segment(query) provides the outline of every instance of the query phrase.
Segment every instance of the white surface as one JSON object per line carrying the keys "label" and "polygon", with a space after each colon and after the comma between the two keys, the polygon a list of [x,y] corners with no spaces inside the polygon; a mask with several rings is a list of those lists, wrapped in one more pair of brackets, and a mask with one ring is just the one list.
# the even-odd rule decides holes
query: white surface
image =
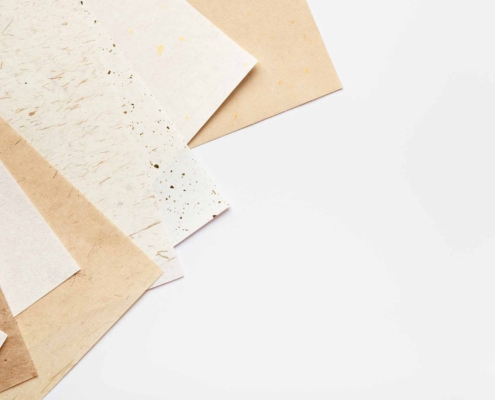
{"label": "white surface", "polygon": [[492,400],[495,396],[495,236],[494,135],[495,67],[493,5],[489,0],[468,2],[384,0],[347,2],[309,0],[345,88],[344,91],[194,150],[232,202],[232,209],[177,248],[187,276],[183,280],[149,292],[49,395],[47,399],[192,400],[200,399],[233,400],[318,400]]}

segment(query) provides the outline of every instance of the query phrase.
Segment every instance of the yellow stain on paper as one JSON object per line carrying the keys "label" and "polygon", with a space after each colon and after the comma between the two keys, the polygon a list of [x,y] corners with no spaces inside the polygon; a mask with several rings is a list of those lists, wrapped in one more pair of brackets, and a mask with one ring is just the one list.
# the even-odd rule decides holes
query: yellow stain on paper
{"label": "yellow stain on paper", "polygon": [[307,74],[309,73],[309,68],[305,67],[307,68],[304,68],[304,73]]}
{"label": "yellow stain on paper", "polygon": [[159,45],[157,48],[157,51],[159,55],[163,55],[162,54],[164,50],[164,46],[163,45]]}
{"label": "yellow stain on paper", "polygon": [[179,37],[180,42],[181,41],[185,41],[186,39],[183,37]]}
{"label": "yellow stain on paper", "polygon": [[185,118],[187,120],[189,120],[189,115],[186,115]]}
{"label": "yellow stain on paper", "polygon": [[295,24],[297,22],[295,20],[291,20],[291,24]]}
{"label": "yellow stain on paper", "polygon": [[238,114],[236,113],[234,113],[234,120],[237,120],[238,118]]}
{"label": "yellow stain on paper", "polygon": [[129,29],[129,34],[132,34],[133,32],[133,30],[131,29]]}
{"label": "yellow stain on paper", "polygon": [[278,83],[280,86],[284,85],[284,82],[283,81],[279,81]]}

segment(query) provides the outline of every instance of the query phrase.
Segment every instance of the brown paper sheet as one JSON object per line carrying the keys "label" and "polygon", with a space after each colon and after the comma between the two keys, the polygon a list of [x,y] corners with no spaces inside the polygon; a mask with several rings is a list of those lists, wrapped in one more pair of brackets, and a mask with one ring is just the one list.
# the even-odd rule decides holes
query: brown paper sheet
{"label": "brown paper sheet", "polygon": [[191,141],[188,146],[195,147],[338,90],[342,88],[341,84],[306,0],[187,0],[199,11],[259,61],[257,65]]}
{"label": "brown paper sheet", "polygon": [[37,376],[37,373],[16,322],[12,314],[4,296],[2,290],[0,290],[0,330],[8,335],[7,339],[4,344],[0,349],[0,392],[4,391]]}
{"label": "brown paper sheet", "polygon": [[17,133],[0,119],[0,158],[81,268],[81,271],[22,313],[17,318],[18,325],[38,372],[38,377],[10,389],[0,394],[0,400],[34,400],[43,398],[140,297],[161,274],[161,270],[154,264],[117,228],[108,220],[101,213]]}

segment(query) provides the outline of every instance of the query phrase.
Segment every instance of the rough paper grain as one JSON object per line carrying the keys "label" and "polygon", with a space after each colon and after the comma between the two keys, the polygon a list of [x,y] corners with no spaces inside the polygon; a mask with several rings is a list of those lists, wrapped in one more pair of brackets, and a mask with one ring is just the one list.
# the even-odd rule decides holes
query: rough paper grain
{"label": "rough paper grain", "polygon": [[12,314],[16,316],[77,272],[79,268],[73,259],[44,220],[2,163],[0,163],[0,282],[4,295],[8,302]]}
{"label": "rough paper grain", "polygon": [[192,140],[189,145],[194,147],[215,139],[343,88],[341,84],[324,44],[306,0],[188,0],[194,7],[258,60],[258,64]]}
{"label": "rough paper grain", "polygon": [[0,332],[0,348],[2,347],[6,340],[8,336],[5,332],[1,331]]}
{"label": "rough paper grain", "polygon": [[[16,322],[11,312],[1,289],[0,290],[0,393],[37,376],[37,373]],[[6,335],[8,335],[8,339],[5,341]]]}
{"label": "rough paper grain", "polygon": [[184,0],[149,0],[142,2],[131,0],[86,0],[94,18],[109,32],[113,40],[127,58],[134,70],[144,82],[167,113],[171,121],[187,142],[192,138],[254,66],[257,61]]}
{"label": "rough paper grain", "polygon": [[17,321],[28,349],[37,368],[39,376],[0,394],[0,400],[35,400],[43,398],[140,297],[161,274],[161,270],[133,244],[131,240],[97,210],[94,206],[29,144],[3,121],[0,121],[0,159],[82,269],[79,272],[18,316]]}
{"label": "rough paper grain", "polygon": [[165,283],[183,276],[173,246],[197,230],[227,208],[227,204],[174,127],[162,108],[148,92],[120,54],[120,50],[89,13],[82,2],[74,0],[50,0],[41,2],[4,0],[0,14],[2,63],[0,70],[0,114],[31,143],[79,190],[145,252],[165,272],[157,284]]}

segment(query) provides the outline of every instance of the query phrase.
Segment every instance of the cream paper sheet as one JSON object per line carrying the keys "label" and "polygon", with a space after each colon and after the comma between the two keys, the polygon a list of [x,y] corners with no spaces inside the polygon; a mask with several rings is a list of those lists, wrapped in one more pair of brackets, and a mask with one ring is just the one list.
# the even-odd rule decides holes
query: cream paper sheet
{"label": "cream paper sheet", "polygon": [[0,16],[2,67],[0,71],[0,114],[16,129],[76,187],[148,255],[165,272],[154,286],[172,281],[183,276],[173,247],[226,209],[228,205],[212,181],[198,163],[162,108],[148,91],[120,54],[120,50],[79,0],[50,0],[39,2],[24,0],[2,0]]}
{"label": "cream paper sheet", "polygon": [[7,334],[2,331],[0,331],[0,348],[2,347],[6,340],[8,336]]}
{"label": "cream paper sheet", "polygon": [[44,220],[2,163],[0,161],[0,283],[12,313],[15,317],[54,289],[77,272],[79,267]]}
{"label": "cream paper sheet", "polygon": [[256,59],[248,53],[216,27],[185,0],[85,0],[95,19],[104,26],[116,44],[126,57],[134,70],[152,92],[169,116],[171,121],[187,142],[194,136],[256,64]]}

